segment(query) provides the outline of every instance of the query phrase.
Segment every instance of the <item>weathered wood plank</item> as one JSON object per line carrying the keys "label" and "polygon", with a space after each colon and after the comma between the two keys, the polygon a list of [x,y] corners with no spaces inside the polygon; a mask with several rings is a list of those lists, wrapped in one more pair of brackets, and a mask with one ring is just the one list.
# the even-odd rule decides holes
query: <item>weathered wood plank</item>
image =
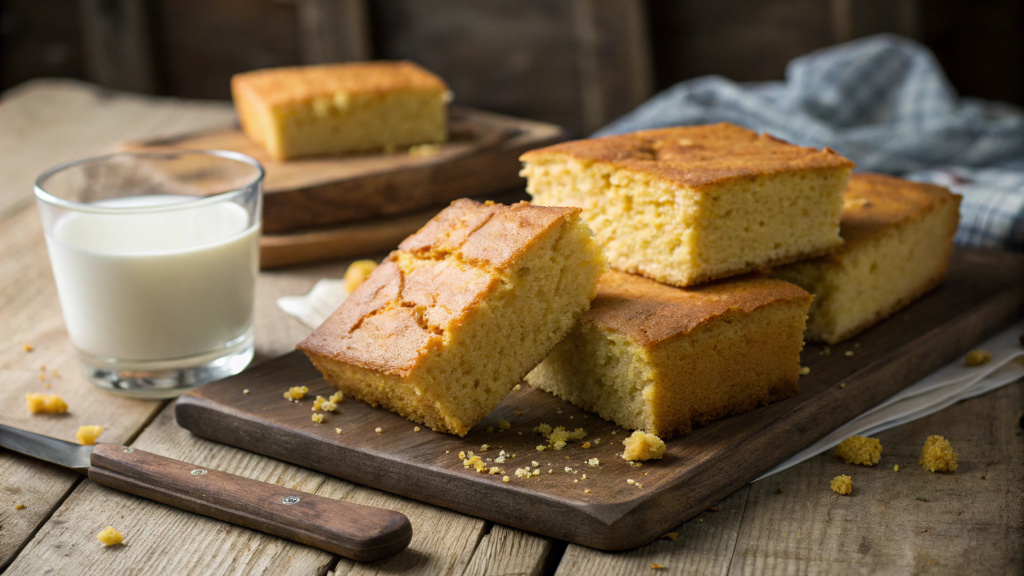
{"label": "weathered wood plank", "polygon": [[471,560],[465,571],[466,575],[511,575],[509,574],[536,576],[541,574],[546,562],[554,547],[554,542],[546,538],[498,524],[493,524],[487,534],[485,534],[474,552]]}

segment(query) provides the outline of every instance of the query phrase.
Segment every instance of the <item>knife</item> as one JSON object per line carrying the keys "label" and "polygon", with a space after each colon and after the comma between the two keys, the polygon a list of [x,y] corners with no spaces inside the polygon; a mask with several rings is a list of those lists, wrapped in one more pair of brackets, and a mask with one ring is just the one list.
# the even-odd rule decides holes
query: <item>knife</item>
{"label": "knife", "polygon": [[412,534],[411,524],[406,516],[397,512],[324,497],[201,467],[129,447],[111,444],[81,445],[6,426],[0,424],[0,447],[84,473],[94,482],[118,490],[314,547],[360,561],[371,561],[395,554],[408,547]]}

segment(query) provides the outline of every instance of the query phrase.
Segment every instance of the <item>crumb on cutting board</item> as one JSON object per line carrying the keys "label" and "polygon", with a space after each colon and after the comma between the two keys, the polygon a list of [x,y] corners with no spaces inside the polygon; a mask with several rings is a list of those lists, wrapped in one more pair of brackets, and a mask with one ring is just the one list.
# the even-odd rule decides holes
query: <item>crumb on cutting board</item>
{"label": "crumb on cutting board", "polygon": [[53,394],[26,394],[26,404],[29,411],[34,414],[61,414],[67,411],[68,407],[66,403],[59,395]]}
{"label": "crumb on cutting board", "polygon": [[652,459],[661,459],[665,453],[666,447],[664,441],[657,436],[637,429],[633,434],[622,441],[625,448],[621,458],[631,461],[644,461]]}
{"label": "crumb on cutting board", "polygon": [[124,539],[122,534],[112,526],[109,526],[97,534],[96,538],[105,546],[111,546],[121,544],[123,543]]}

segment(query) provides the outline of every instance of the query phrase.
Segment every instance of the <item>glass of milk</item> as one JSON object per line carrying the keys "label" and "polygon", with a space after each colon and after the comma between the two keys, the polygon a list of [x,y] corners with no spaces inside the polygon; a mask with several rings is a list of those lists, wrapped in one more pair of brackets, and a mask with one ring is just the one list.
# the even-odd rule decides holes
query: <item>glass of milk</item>
{"label": "glass of milk", "polygon": [[263,169],[255,159],[238,153],[223,151],[179,151],[164,153],[122,153],[65,163],[46,171],[36,180],[35,193],[67,331],[83,363],[85,376],[101,389],[128,396],[148,398],[170,398],[201,384],[239,372],[253,359],[254,290],[258,269]]}

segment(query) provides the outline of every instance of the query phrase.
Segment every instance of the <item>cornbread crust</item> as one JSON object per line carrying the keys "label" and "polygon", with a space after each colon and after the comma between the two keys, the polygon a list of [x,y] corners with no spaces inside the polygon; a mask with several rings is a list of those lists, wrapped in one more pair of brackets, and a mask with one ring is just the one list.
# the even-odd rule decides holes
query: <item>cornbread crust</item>
{"label": "cornbread crust", "polygon": [[570,330],[595,294],[597,280],[606,265],[595,242],[578,215],[579,209],[539,207],[523,203],[507,206],[458,200],[400,244],[327,321],[298,346],[331,383],[349,395],[375,405],[379,404],[436,430],[463,435],[494,407]]}
{"label": "cornbread crust", "polygon": [[236,74],[231,81],[232,96],[242,128],[250,138],[265,148],[270,155],[280,160],[302,156],[332,154],[418,144],[442,142],[447,139],[447,113],[448,87],[440,78],[413,63],[405,61],[375,61],[266,69]]}
{"label": "cornbread crust", "polygon": [[799,355],[802,348],[805,315],[812,297],[794,285],[759,276],[680,289],[621,272],[611,272],[602,276],[594,303],[573,331],[526,379],[531,384],[627,428],[645,430],[665,439],[691,429],[693,422],[702,423],[789,396],[799,391]]}
{"label": "cornbread crust", "polygon": [[528,179],[528,190],[537,204],[578,206],[607,253],[613,269],[642,275],[675,286],[686,286],[827,254],[842,244],[838,231],[842,192],[853,163],[829,149],[802,148],[728,123],[702,126],[667,128],[560,144],[524,153],[522,175]]}
{"label": "cornbread crust", "polygon": [[[844,197],[841,231],[845,244],[839,251],[822,258],[779,268],[772,272],[775,276],[801,286],[817,296],[809,313],[807,339],[834,344],[850,338],[869,328],[938,286],[946,276],[953,247],[953,240],[959,221],[959,207],[962,197],[942,187],[878,174],[860,173],[852,176]],[[845,310],[854,302],[870,308],[858,313]],[[871,288],[867,282],[871,277],[891,279]]]}

